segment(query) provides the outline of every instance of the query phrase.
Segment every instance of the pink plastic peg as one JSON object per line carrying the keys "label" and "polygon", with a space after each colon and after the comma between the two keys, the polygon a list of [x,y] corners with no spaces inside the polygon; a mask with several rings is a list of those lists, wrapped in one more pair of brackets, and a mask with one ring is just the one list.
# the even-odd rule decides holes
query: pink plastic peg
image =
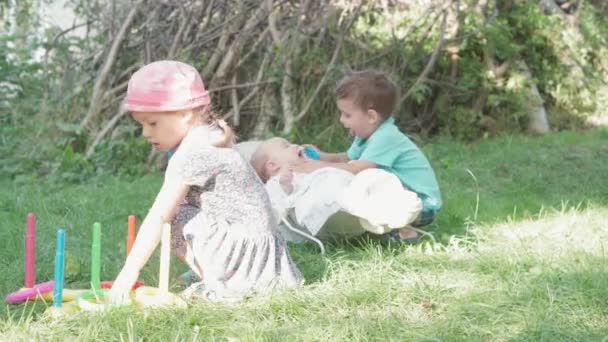
{"label": "pink plastic peg", "polygon": [[33,288],[35,283],[35,220],[36,222],[35,216],[32,212],[27,215],[27,226],[25,238],[25,261],[24,284],[24,288]]}

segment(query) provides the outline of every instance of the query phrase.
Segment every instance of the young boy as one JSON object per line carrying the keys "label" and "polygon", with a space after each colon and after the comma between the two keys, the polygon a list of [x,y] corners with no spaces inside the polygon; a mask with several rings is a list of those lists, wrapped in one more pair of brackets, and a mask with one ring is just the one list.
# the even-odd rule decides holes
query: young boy
{"label": "young boy", "polygon": [[[415,221],[411,223],[411,227],[422,227],[431,223],[442,206],[440,190],[433,170],[424,154],[395,124],[392,115],[396,102],[397,94],[396,86],[381,72],[368,70],[351,73],[339,81],[336,88],[337,106],[340,112],[340,122],[355,139],[346,153],[328,153],[319,151],[320,160],[300,158],[294,160],[291,167],[294,171],[309,172],[322,167],[336,167],[356,174],[368,168],[380,168],[396,175],[405,187],[416,193],[422,202],[422,209]],[[402,241],[416,242],[420,237],[414,228],[405,228],[391,232],[391,238]]]}

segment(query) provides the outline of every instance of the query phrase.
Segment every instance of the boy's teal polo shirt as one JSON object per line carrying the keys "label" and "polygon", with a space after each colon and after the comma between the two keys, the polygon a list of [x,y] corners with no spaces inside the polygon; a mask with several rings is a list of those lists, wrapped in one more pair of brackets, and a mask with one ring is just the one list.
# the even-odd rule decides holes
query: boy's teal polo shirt
{"label": "boy's teal polo shirt", "polygon": [[438,211],[442,205],[441,195],[434,171],[424,154],[408,137],[404,135],[394,123],[394,119],[390,117],[380,124],[370,137],[365,140],[356,136],[347,153],[349,160],[365,160],[375,163],[377,167],[396,175],[407,188],[417,193],[422,200],[424,212],[433,211]]}

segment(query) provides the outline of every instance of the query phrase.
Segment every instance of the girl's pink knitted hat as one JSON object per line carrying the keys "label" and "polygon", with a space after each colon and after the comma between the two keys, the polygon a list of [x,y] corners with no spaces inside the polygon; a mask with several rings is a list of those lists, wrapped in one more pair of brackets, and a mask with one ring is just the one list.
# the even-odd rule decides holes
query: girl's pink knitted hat
{"label": "girl's pink knitted hat", "polygon": [[129,81],[126,96],[123,102],[123,110],[133,112],[152,112],[177,111],[201,107],[210,103],[210,97],[197,70],[193,67],[181,62],[164,60],[151,63],[141,68],[133,74]]}

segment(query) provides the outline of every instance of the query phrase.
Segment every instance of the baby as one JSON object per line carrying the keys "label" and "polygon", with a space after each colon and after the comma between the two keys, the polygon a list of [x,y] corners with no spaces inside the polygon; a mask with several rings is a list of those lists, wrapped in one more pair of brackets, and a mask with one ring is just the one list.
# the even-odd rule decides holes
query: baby
{"label": "baby", "polygon": [[284,138],[275,137],[262,142],[252,155],[251,159],[251,163],[261,180],[266,184],[273,176],[279,176],[280,183],[285,193],[290,194],[294,191],[293,177],[293,173],[290,169],[290,165],[296,162],[300,159],[309,158],[305,155],[303,146],[290,143]]}
{"label": "baby", "polygon": [[[282,138],[276,137],[262,142],[251,156],[251,164],[264,183],[270,198],[275,215],[279,220],[287,216],[288,209],[293,208],[297,223],[313,235],[317,234],[332,215],[339,211],[338,196],[350,183],[354,177],[352,173],[335,168],[328,167],[308,172],[293,172],[290,166],[300,160],[309,159],[303,146],[293,144]],[[294,236],[283,230],[283,234],[289,239]],[[360,235],[364,231],[360,231],[353,235]]]}

